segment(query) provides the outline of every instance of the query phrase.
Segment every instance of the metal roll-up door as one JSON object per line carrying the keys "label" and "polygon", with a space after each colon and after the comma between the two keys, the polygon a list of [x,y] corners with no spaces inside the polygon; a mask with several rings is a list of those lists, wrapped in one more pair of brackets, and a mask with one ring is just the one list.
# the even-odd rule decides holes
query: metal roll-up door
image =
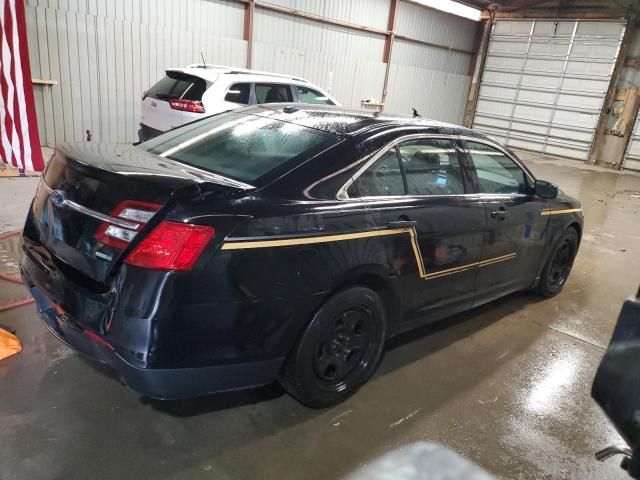
{"label": "metal roll-up door", "polygon": [[625,29],[625,23],[618,21],[597,21],[499,20],[493,25],[474,121],[474,127],[513,147],[584,160],[588,157]]}

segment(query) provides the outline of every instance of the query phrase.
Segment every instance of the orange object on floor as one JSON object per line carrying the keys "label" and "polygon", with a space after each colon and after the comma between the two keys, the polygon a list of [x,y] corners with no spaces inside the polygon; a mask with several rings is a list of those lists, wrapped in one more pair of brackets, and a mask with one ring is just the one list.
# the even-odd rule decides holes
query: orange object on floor
{"label": "orange object on floor", "polygon": [[18,353],[22,350],[22,346],[20,340],[14,335],[4,329],[0,328],[0,360],[7,358]]}

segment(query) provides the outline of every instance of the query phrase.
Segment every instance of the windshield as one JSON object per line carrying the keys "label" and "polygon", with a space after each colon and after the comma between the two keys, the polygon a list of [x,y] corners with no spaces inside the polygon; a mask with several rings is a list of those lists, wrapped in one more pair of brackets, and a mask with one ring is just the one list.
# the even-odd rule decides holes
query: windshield
{"label": "windshield", "polygon": [[252,182],[274,171],[307,159],[341,140],[339,136],[304,126],[255,115],[234,113],[218,115],[184,126],[161,135],[139,145],[142,149],[161,156],[245,182]]}

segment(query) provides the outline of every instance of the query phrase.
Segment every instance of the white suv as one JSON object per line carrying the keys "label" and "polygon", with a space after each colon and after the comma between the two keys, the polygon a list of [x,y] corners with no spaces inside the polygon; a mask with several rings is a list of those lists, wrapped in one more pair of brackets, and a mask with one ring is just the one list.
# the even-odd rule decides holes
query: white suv
{"label": "white suv", "polygon": [[174,68],[166,70],[166,76],[144,93],[142,101],[142,115],[138,137],[143,141],[186,123],[242,106],[266,103],[295,102],[314,104],[341,105],[324,91],[303,79],[286,75],[213,65],[194,64],[184,68]]}

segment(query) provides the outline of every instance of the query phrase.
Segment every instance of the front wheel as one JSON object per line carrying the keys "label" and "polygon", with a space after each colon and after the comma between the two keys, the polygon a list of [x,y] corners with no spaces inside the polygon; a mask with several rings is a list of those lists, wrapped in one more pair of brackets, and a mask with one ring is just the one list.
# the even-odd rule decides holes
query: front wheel
{"label": "front wheel", "polygon": [[547,261],[544,268],[536,291],[544,297],[552,297],[561,291],[571,271],[578,247],[578,234],[574,228],[570,227],[565,232]]}
{"label": "front wheel", "polygon": [[384,306],[378,294],[367,287],[351,287],[337,293],[328,299],[315,314],[310,324],[286,360],[279,381],[289,393],[307,406],[314,408],[328,407],[344,400],[366,382],[374,373],[382,353],[386,336],[386,324]]}

